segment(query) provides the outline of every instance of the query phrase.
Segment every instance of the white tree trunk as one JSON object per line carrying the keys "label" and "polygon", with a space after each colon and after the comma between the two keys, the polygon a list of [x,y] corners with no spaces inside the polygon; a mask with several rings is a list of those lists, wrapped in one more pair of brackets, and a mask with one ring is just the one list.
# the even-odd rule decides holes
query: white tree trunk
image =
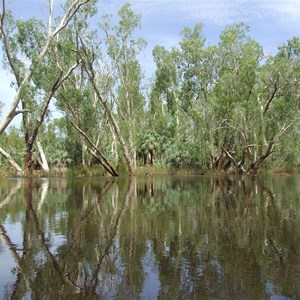
{"label": "white tree trunk", "polygon": [[39,151],[40,157],[41,159],[39,163],[40,163],[42,168],[45,172],[49,172],[50,170],[49,171],[49,166],[47,161],[46,156],[44,152],[43,148],[38,138],[37,137],[36,143]]}
{"label": "white tree trunk", "polygon": [[19,175],[22,175],[23,174],[23,170],[22,169],[14,160],[10,155],[10,154],[5,151],[0,147],[0,153],[7,161],[13,168],[14,169],[16,170]]}
{"label": "white tree trunk", "polygon": [[[35,69],[44,58],[48,52],[50,47],[52,44],[54,39],[67,25],[77,11],[85,4],[92,0],[74,0],[66,11],[60,22],[53,32],[52,29],[53,7],[54,0],[49,1],[50,7],[48,25],[48,33],[46,39],[45,45],[37,57],[36,61],[32,64],[28,70],[24,75],[24,78],[22,82],[18,81],[16,72],[14,75],[18,83],[18,88],[15,95],[10,108],[4,120],[0,122],[0,135],[2,134],[17,114],[25,112],[21,110],[16,110],[21,100],[21,93],[24,89],[29,83],[31,79],[33,70]],[[9,42],[9,37],[8,37],[4,27],[4,19],[6,15],[5,7],[3,3],[3,9],[1,17],[0,26],[0,36],[2,40],[4,47],[4,51],[8,59],[11,69],[15,71],[15,63],[12,57],[11,52],[11,48]]]}

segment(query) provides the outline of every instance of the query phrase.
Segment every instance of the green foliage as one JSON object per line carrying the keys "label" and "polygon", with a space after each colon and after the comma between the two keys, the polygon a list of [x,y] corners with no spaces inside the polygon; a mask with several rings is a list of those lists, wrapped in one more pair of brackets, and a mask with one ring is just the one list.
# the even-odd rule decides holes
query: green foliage
{"label": "green foliage", "polygon": [[[265,57],[261,46],[248,35],[249,29],[243,22],[226,27],[220,36],[220,43],[216,46],[205,46],[205,39],[202,35],[202,24],[197,24],[194,29],[186,28],[182,31],[182,39],[179,44],[180,48],[167,51],[159,46],[155,48],[154,57],[157,67],[156,75],[150,99],[150,113],[156,115],[155,124],[169,118],[174,129],[171,142],[167,152],[166,161],[174,165],[199,163],[203,166],[212,166],[216,158],[223,156],[224,147],[233,159],[223,158],[220,163],[229,166],[235,160],[237,166],[238,160],[246,167],[267,151],[267,147],[272,141],[273,159],[277,150],[291,163],[297,155],[297,148],[288,143],[289,147],[283,147],[284,142],[299,126],[299,88],[297,84],[299,71],[299,39],[295,38],[279,48],[279,53],[275,56]],[[158,107],[163,107],[164,100],[168,109],[161,114],[157,114]]]}
{"label": "green foliage", "polygon": [[[124,164],[135,166],[136,154],[142,164],[166,165],[176,167],[194,166],[201,167],[216,167],[216,161],[221,164],[224,171],[239,165],[246,169],[263,157],[264,165],[269,168],[285,165],[292,167],[299,165],[300,75],[300,40],[296,37],[279,46],[277,54],[265,56],[262,46],[249,36],[249,27],[243,23],[227,26],[220,35],[219,44],[207,46],[202,24],[197,24],[192,28],[183,28],[180,42],[169,50],[159,45],[152,49],[156,70],[147,95],[142,84],[144,79],[139,57],[146,45],[145,40],[136,37],[136,31],[141,25],[141,16],[134,13],[131,4],[126,4],[120,8],[117,18],[113,16],[103,16],[97,30],[88,24],[89,18],[97,13],[95,0],[82,8],[53,42],[47,54],[37,63],[38,57],[46,42],[47,34],[47,25],[39,19],[15,20],[8,11],[5,21],[13,69],[7,56],[3,62],[15,75],[14,87],[18,87],[28,71],[32,72],[29,81],[21,90],[22,108],[31,111],[23,115],[22,131],[17,132],[15,128],[1,136],[1,145],[21,164],[25,149],[29,149],[30,141],[41,117],[49,94],[56,100],[56,108],[65,116],[59,120],[50,121],[51,114],[46,112],[46,122],[39,129],[39,135],[50,166],[74,166],[73,174],[77,174],[76,167],[82,164],[93,164],[93,158],[88,150],[89,142],[73,128],[78,126],[95,146],[114,164],[125,159]],[[57,91],[53,85],[61,74],[75,64],[79,64]],[[119,163],[119,173],[126,173],[123,163]],[[66,1],[64,7],[65,11],[72,1]],[[37,156],[37,149],[33,145],[33,154]],[[5,165],[2,158],[0,164]]]}
{"label": "green foliage", "polygon": [[142,133],[139,138],[139,145],[138,149],[142,152],[140,153],[148,153],[150,149],[151,150],[157,150],[161,147],[160,142],[160,137],[156,132],[152,130],[148,130],[148,131]]}
{"label": "green foliage", "polygon": [[83,167],[85,166],[78,165],[67,169],[67,173],[66,173],[68,177],[76,177],[87,176],[88,172],[87,173],[87,168]]}
{"label": "green foliage", "polygon": [[166,163],[172,166],[177,167],[188,166],[192,164],[193,160],[193,158],[189,152],[189,149],[183,144],[171,144],[167,147],[166,152]]}
{"label": "green foliage", "polygon": [[158,46],[154,48],[153,53],[154,61],[156,62],[157,68],[155,73],[156,77],[154,85],[154,92],[159,95],[160,101],[165,100],[168,110],[173,116],[176,112],[176,102],[175,95],[176,89],[178,85],[178,73],[174,61],[177,55],[177,51],[167,51],[164,47]]}
{"label": "green foliage", "polygon": [[74,154],[76,147],[73,141],[72,136],[74,136],[74,132],[68,131],[69,127],[65,119],[61,118],[61,119],[57,118],[52,121],[47,123],[47,126],[43,126],[40,131],[40,139],[46,156],[50,167],[54,168],[59,168],[66,167],[70,166],[74,164],[76,160],[76,155]]}
{"label": "green foliage", "polygon": [[42,21],[34,18],[27,20],[20,20],[22,19],[16,21],[16,44],[20,47],[20,51],[24,53],[28,59],[35,61],[36,56],[40,49],[44,46],[45,40],[45,28],[43,25]]}
{"label": "green foliage", "polygon": [[[15,161],[19,166],[22,166],[23,158],[23,156],[25,152],[24,141],[23,143],[24,137],[23,132],[15,126],[11,126],[7,131],[1,135],[0,136],[0,144],[3,149],[10,154],[10,155]],[[7,163],[4,158],[0,155],[0,165],[2,168],[9,169],[9,167]]]}
{"label": "green foliage", "polygon": [[118,164],[116,169],[119,175],[121,176],[128,175],[128,171],[127,168],[126,163],[124,163],[121,159],[118,163]]}
{"label": "green foliage", "polygon": [[143,162],[145,166],[147,164],[149,159],[150,159],[150,163],[152,166],[154,162],[153,159],[162,154],[163,150],[163,139],[156,131],[152,130],[147,130],[140,135],[138,140],[137,151],[138,156],[143,159]]}

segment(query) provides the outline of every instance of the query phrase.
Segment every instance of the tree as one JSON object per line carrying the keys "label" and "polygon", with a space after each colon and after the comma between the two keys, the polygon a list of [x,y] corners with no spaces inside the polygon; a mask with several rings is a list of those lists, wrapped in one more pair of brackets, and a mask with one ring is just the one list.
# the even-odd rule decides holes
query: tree
{"label": "tree", "polygon": [[0,166],[6,168],[7,162],[11,168],[17,172],[20,176],[23,172],[22,168],[19,166],[22,161],[22,157],[25,151],[24,146],[24,137],[22,131],[14,126],[10,126],[9,129],[0,136],[0,145],[1,143],[0,151],[2,158],[0,157]]}
{"label": "tree", "polygon": [[258,109],[256,101],[259,78],[260,64],[263,59],[263,53],[260,45],[250,38],[248,35],[249,28],[243,23],[239,23],[235,25],[227,27],[220,36],[220,42],[217,50],[216,71],[216,83],[213,90],[214,94],[214,98],[212,102],[215,119],[220,128],[217,131],[214,140],[217,155],[212,153],[214,167],[220,170],[228,171],[232,165],[235,172],[239,173],[244,171],[244,166],[247,154],[249,159],[250,152],[253,142],[252,137],[255,130],[255,118]]}
{"label": "tree", "polygon": [[[166,153],[168,156],[167,161],[178,166],[192,163],[207,162],[207,140],[212,128],[210,111],[210,107],[208,102],[210,95],[209,90],[213,83],[213,76],[214,48],[212,47],[205,48],[205,39],[202,33],[203,24],[196,24],[193,29],[185,28],[181,33],[182,39],[179,44],[180,48],[174,48],[170,51],[158,46],[154,49],[153,54],[157,67],[150,100],[150,113],[157,115],[161,108],[166,108],[161,115],[166,119],[164,130],[168,127],[170,138],[170,146]],[[164,118],[155,117],[156,124]]]}
{"label": "tree", "polygon": [[137,56],[143,48],[145,44],[143,39],[134,40],[133,33],[140,23],[140,17],[134,14],[129,4],[125,4],[119,11],[119,23],[113,27],[110,26],[110,21],[108,16],[104,17],[101,26],[105,35],[104,42],[104,49],[99,48],[100,42],[86,38],[81,38],[81,45],[84,51],[81,54],[88,77],[93,87],[97,100],[101,105],[125,159],[129,175],[134,175],[136,168],[136,149],[138,125],[142,120],[142,116],[144,100],[140,90],[141,77],[142,77],[140,66],[137,60]]}
{"label": "tree", "polygon": [[179,125],[179,107],[178,109],[179,101],[179,76],[176,63],[178,52],[176,49],[169,51],[164,48],[165,47],[157,46],[153,49],[153,55],[155,63],[157,68],[155,72],[155,81],[153,85],[150,106],[150,110],[153,114],[162,110],[162,117],[165,113],[163,108],[163,104],[166,104],[167,112],[171,119],[170,122],[175,131]]}
{"label": "tree", "polygon": [[300,65],[300,43],[298,38],[293,38],[283,45],[279,47],[278,52],[274,57],[269,57],[266,62],[261,71],[261,79],[259,91],[257,99],[260,109],[260,120],[256,120],[259,125],[257,135],[259,139],[258,155],[255,155],[247,169],[248,172],[256,172],[270,154],[280,150],[282,156],[284,153],[292,153],[297,151],[294,147],[288,148],[280,141],[285,141],[288,136],[294,132],[299,132],[299,122],[300,118],[299,105],[299,84],[300,79],[299,75]]}
{"label": "tree", "polygon": [[158,134],[158,133],[153,130],[147,130],[149,131],[142,132],[141,136],[139,137],[139,141],[137,149],[138,153],[139,156],[143,159],[143,163],[145,166],[149,163],[152,167],[153,165],[155,156],[159,154],[161,152],[162,148],[161,142],[161,138]]}
{"label": "tree", "polygon": [[90,30],[87,19],[96,13],[96,9],[92,7],[87,8],[79,13],[70,24],[69,30],[64,33],[67,44],[67,48],[57,56],[64,57],[64,63],[68,63],[68,61],[76,60],[80,62],[79,66],[68,79],[63,84],[57,95],[57,107],[61,110],[68,120],[79,136],[79,141],[81,145],[81,162],[83,165],[90,164],[92,156],[103,166],[107,172],[113,176],[119,176],[114,166],[109,162],[110,156],[107,150],[109,136],[105,133],[110,130],[106,124],[106,117],[104,111],[98,102],[92,86],[84,67],[82,56],[85,50],[82,46],[82,41],[81,36],[89,37],[93,40],[94,34]]}
{"label": "tree", "polygon": [[221,149],[220,154],[214,162],[217,167],[226,171],[230,169],[236,173],[256,173],[266,160],[280,144],[280,140],[295,126],[299,120],[297,86],[292,86],[298,79],[299,58],[297,52],[297,42],[288,42],[288,46],[283,46],[275,56],[264,57],[261,46],[247,35],[248,29],[244,24],[238,24],[224,30],[221,36],[221,41],[218,48],[219,62],[216,66],[217,68],[218,79],[213,90],[215,96],[213,112],[217,118],[218,123],[223,125],[220,131],[221,137],[220,141],[215,140],[215,144]]}
{"label": "tree", "polygon": [[[243,22],[226,27],[220,36],[219,45],[206,47],[201,24],[197,24],[193,29],[185,28],[182,32],[182,39],[179,43],[180,47],[168,51],[161,47],[156,47],[153,53],[157,68],[150,98],[150,108],[149,113],[158,116],[158,112],[162,111],[161,117],[165,114],[164,109],[165,105],[172,121],[175,116],[177,126],[173,128],[171,146],[168,152],[171,159],[179,165],[185,161],[206,165],[221,171],[240,173],[247,172],[256,173],[270,155],[279,148],[281,154],[292,149],[283,149],[280,145],[280,140],[286,140],[288,132],[292,133],[299,124],[299,108],[298,86],[299,54],[299,39],[293,39],[280,48],[277,56],[265,56],[260,45],[249,36],[249,28]],[[155,124],[159,124],[157,117],[150,120],[155,119]],[[159,122],[164,118],[160,117]]]}
{"label": "tree", "polygon": [[[59,38],[59,33],[65,29],[70,21],[81,7],[91,1],[89,0],[75,0],[66,4],[64,14],[58,21],[56,26],[53,26],[53,16],[54,0],[49,1],[49,18],[47,27],[42,24],[42,22],[35,19],[25,21],[21,20],[15,21],[5,7],[5,0],[2,0],[2,9],[0,21],[0,35],[4,50],[7,66],[15,78],[16,94],[7,115],[0,124],[0,133],[1,135],[17,114],[23,113],[23,124],[25,132],[26,153],[24,157],[24,172],[32,173],[32,150],[38,134],[39,129],[44,120],[49,104],[55,93],[64,80],[67,78],[76,66],[77,62],[70,65],[64,71],[58,68],[54,68],[48,55]],[[18,111],[18,106],[21,102],[22,109]]]}

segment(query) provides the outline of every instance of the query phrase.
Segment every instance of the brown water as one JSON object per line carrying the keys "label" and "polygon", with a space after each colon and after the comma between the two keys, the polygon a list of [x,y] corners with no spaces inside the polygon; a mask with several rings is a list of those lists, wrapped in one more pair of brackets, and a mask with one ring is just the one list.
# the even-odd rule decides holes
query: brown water
{"label": "brown water", "polygon": [[149,177],[111,180],[107,178],[77,179],[20,179],[0,180],[0,299],[296,299],[300,299],[300,176],[240,177],[203,177]]}

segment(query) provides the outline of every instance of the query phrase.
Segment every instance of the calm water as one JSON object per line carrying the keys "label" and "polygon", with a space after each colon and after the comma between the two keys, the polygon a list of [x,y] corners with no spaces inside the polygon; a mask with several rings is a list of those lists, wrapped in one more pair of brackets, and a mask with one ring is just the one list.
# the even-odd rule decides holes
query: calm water
{"label": "calm water", "polygon": [[0,299],[278,299],[300,299],[300,176],[244,177],[203,177],[150,177],[112,180],[103,178],[81,179],[20,179],[0,180]]}

